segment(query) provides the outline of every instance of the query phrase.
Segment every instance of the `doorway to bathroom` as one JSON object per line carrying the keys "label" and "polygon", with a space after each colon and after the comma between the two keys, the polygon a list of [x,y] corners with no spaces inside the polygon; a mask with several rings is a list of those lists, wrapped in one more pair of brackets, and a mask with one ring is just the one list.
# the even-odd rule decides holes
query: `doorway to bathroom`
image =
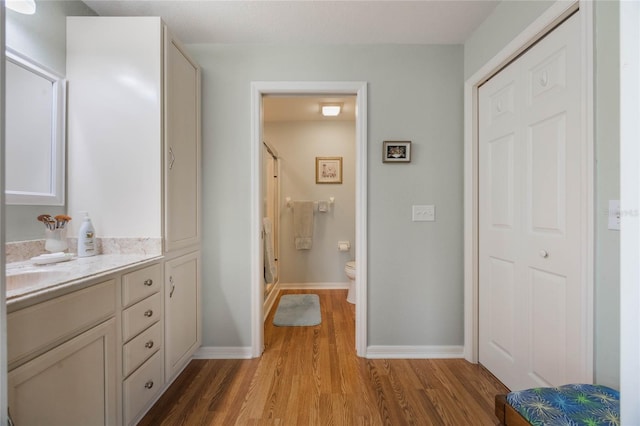
{"label": "doorway to bathroom", "polygon": [[[359,356],[365,356],[366,350],[366,82],[253,82],[252,87],[252,323],[252,357],[260,357],[264,347],[264,318],[275,298],[269,304],[270,291],[266,292],[265,267],[275,266],[270,272],[277,272],[279,283],[271,287],[277,295],[278,284],[286,288],[349,288],[344,264],[355,259],[357,280],[354,289],[356,304],[356,325],[354,345]],[[264,240],[264,219],[272,202],[266,199],[267,170],[270,166],[264,148],[266,142],[279,162],[278,182],[279,198],[277,202],[280,208],[277,236]],[[314,223],[310,249],[296,249],[293,222],[293,205],[300,201],[310,201]],[[332,120],[332,126],[322,126],[322,105],[341,106],[343,116]],[[269,250],[264,241],[273,243],[277,238],[280,242],[277,262],[266,260]],[[328,167],[336,173],[323,173]]]}
{"label": "doorway to bathroom", "polygon": [[[355,96],[264,95],[263,100],[263,125],[262,186],[264,238],[264,264],[265,297],[264,314],[266,319],[280,290],[324,290],[349,289],[350,283],[345,272],[345,265],[354,260],[355,240]],[[331,115],[322,114],[322,109],[328,106],[336,109]],[[350,300],[355,302],[355,293],[352,289]]]}

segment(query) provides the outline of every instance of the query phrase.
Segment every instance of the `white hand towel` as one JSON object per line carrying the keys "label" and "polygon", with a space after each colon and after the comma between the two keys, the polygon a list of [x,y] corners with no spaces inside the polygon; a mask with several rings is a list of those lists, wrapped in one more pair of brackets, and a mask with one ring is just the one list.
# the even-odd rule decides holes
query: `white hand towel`
{"label": "white hand towel", "polygon": [[294,236],[294,242],[297,250],[306,250],[311,249],[312,245],[314,223],[313,222],[313,201],[295,201],[293,208]]}
{"label": "white hand towel", "polygon": [[328,202],[326,201],[318,201],[318,211],[321,212],[328,212]]}

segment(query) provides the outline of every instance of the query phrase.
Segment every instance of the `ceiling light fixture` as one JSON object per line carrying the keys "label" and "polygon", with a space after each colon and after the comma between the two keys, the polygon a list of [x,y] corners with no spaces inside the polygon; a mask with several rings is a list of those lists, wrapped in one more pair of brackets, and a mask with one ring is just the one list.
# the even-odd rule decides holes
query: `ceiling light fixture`
{"label": "ceiling light fixture", "polygon": [[321,107],[322,115],[325,116],[337,116],[341,113],[342,104],[322,104]]}
{"label": "ceiling light fixture", "polygon": [[29,15],[35,14],[36,10],[36,5],[35,0],[6,0],[5,4],[7,8],[19,13]]}

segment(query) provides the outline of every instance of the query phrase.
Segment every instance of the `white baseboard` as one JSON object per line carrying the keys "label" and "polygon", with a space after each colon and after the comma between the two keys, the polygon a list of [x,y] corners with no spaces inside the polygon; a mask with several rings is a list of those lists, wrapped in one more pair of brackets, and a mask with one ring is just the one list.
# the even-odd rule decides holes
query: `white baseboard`
{"label": "white baseboard", "polygon": [[[369,346],[367,349],[366,358],[371,359],[443,359],[464,358],[463,345],[458,346]],[[251,347],[200,347],[193,356],[193,359],[251,359]]]}
{"label": "white baseboard", "polygon": [[245,347],[200,347],[193,356],[194,359],[252,359],[252,354],[251,347],[247,346]]}
{"label": "white baseboard", "polygon": [[461,344],[460,346],[368,346],[365,358],[372,359],[439,359],[464,358],[464,348]]}
{"label": "white baseboard", "polygon": [[280,283],[279,286],[280,290],[321,290],[344,289],[349,289],[349,282],[320,282],[318,283]]}
{"label": "white baseboard", "polygon": [[268,296],[267,297],[264,302],[263,312],[265,321],[270,312],[280,291],[280,283],[278,282],[272,289]]}

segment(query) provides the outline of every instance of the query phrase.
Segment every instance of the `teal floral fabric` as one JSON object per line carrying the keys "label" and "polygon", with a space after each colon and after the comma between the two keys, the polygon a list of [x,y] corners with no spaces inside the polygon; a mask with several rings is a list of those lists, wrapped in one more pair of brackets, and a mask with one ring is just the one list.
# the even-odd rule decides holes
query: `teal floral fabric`
{"label": "teal floral fabric", "polygon": [[535,388],[509,393],[506,398],[509,404],[534,426],[620,426],[619,397],[619,392],[605,386],[582,384],[571,384],[553,388]]}

